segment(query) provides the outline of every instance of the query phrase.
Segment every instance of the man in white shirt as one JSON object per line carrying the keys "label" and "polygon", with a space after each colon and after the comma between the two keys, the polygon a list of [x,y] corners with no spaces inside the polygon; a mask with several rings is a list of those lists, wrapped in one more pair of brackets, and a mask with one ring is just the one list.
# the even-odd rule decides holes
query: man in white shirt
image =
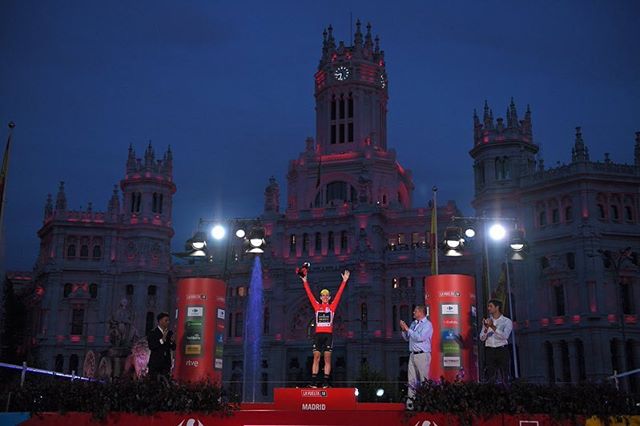
{"label": "man in white shirt", "polygon": [[502,304],[501,300],[491,299],[488,303],[487,309],[490,317],[483,321],[483,328],[480,334],[480,340],[485,343],[485,380],[488,382],[495,382],[508,383],[510,369],[509,364],[510,358],[508,344],[508,339],[513,329],[513,325],[512,321],[501,313]]}

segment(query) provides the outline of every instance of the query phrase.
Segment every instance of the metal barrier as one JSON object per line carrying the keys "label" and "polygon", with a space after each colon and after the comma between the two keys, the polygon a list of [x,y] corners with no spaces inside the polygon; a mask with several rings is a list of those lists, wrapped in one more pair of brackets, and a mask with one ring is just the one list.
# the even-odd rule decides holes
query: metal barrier
{"label": "metal barrier", "polygon": [[615,384],[616,389],[620,390],[619,389],[619,378],[630,376],[635,374],[640,373],[640,368],[621,373],[619,375],[615,369],[613,375],[606,378],[606,380],[613,380]]}
{"label": "metal barrier", "polygon": [[36,368],[28,367],[26,362],[23,363],[22,366],[18,365],[4,363],[0,362],[0,367],[15,370],[20,370],[21,372],[20,386],[23,387],[25,381],[26,373],[32,373],[50,375],[54,377],[68,378],[72,381],[78,380],[85,381],[101,381],[96,379],[76,375],[74,370],[71,374],[66,374],[54,371],[47,370]]}

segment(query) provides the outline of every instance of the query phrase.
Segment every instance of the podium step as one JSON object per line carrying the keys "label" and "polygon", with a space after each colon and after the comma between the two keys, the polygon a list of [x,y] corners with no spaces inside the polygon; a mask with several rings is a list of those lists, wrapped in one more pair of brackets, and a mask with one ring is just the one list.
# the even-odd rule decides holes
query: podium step
{"label": "podium step", "polygon": [[279,410],[304,411],[333,411],[356,410],[357,400],[355,393],[356,388],[274,388],[274,409]]}

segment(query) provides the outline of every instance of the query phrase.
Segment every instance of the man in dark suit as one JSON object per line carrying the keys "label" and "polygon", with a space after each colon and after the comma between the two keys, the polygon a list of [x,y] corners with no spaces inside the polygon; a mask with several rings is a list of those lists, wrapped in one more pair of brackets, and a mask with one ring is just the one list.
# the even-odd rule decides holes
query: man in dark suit
{"label": "man in dark suit", "polygon": [[168,313],[163,312],[157,315],[158,326],[148,332],[147,338],[150,354],[148,365],[148,376],[155,379],[161,376],[168,378],[171,368],[171,350],[175,350],[176,346],[173,333],[168,328],[170,320]]}

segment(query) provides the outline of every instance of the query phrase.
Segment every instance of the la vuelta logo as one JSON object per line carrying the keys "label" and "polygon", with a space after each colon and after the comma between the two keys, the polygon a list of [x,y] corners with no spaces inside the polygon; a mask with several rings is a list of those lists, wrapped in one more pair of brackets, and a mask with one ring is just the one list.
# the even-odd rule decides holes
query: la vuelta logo
{"label": "la vuelta logo", "polygon": [[183,420],[176,426],[204,426],[204,425],[200,420],[192,418],[190,418],[188,419]]}

